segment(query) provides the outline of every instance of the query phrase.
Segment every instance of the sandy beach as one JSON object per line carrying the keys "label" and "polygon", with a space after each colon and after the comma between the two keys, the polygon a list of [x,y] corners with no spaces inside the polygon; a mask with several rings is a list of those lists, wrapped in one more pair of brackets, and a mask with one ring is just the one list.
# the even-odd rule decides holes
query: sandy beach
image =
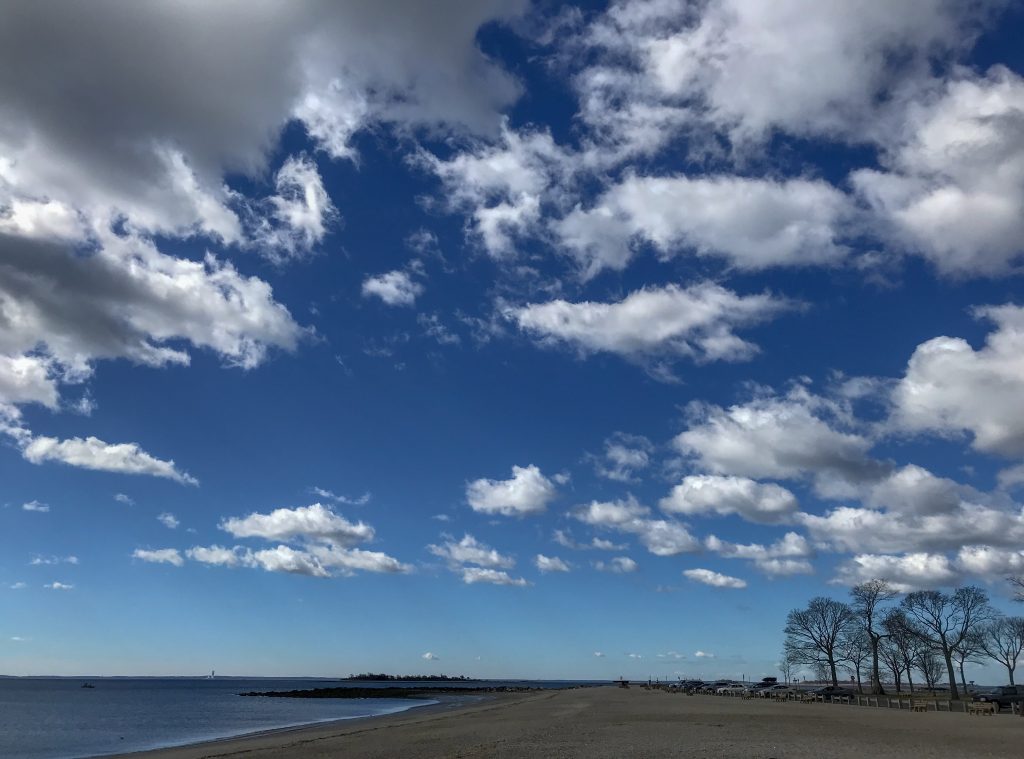
{"label": "sandy beach", "polygon": [[609,687],[506,695],[457,710],[431,707],[382,718],[329,724],[252,737],[130,755],[147,759],[194,759],[240,757],[251,759],[354,757],[611,757],[634,756],[735,757],[744,759],[844,757],[900,757],[1020,757],[1024,740],[1024,719],[1008,716],[974,717],[958,713],[925,713],[824,704],[781,703],[708,696],[684,696],[655,691]]}

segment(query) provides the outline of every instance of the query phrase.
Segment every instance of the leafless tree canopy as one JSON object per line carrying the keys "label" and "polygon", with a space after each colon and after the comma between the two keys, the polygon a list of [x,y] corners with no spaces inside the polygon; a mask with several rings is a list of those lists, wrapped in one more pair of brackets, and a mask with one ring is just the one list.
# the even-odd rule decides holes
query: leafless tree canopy
{"label": "leafless tree canopy", "polygon": [[786,652],[797,661],[814,667],[821,666],[827,669],[833,685],[838,685],[837,664],[842,658],[839,648],[840,639],[855,619],[853,611],[847,604],[825,597],[815,597],[805,609],[794,609],[788,615],[785,629],[786,639]]}
{"label": "leafless tree canopy", "polygon": [[980,588],[973,586],[960,587],[951,595],[936,591],[917,591],[909,594],[904,598],[902,606],[917,636],[927,643],[930,649],[940,653],[945,662],[948,673],[951,698],[957,701],[960,697],[953,665],[953,656],[956,649],[965,644],[969,636],[976,633],[993,618],[994,613],[988,603],[987,594]]}
{"label": "leafless tree canopy", "polygon": [[873,579],[855,586],[851,589],[852,607],[867,638],[871,656],[871,679],[870,690],[872,694],[880,694],[884,693],[879,674],[879,643],[887,634],[879,619],[883,611],[883,605],[895,599],[898,594],[885,580]]}
{"label": "leafless tree canopy", "polygon": [[1024,617],[1004,617],[994,621],[985,627],[980,638],[981,647],[988,656],[1004,665],[1008,672],[1009,684],[1014,685],[1014,674],[1017,661],[1024,650]]}

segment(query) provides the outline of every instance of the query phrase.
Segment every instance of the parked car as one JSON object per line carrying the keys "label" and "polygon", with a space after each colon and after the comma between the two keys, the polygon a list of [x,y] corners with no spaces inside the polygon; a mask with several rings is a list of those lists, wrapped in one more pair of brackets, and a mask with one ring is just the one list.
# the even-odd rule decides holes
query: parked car
{"label": "parked car", "polygon": [[738,683],[732,683],[716,689],[716,693],[720,695],[734,695],[742,693],[746,690],[746,686]]}
{"label": "parked car", "polygon": [[998,709],[1009,708],[1012,704],[1024,701],[1024,686],[1002,686],[979,693],[974,697],[976,701],[984,703],[995,703]]}
{"label": "parked car", "polygon": [[757,695],[764,698],[770,698],[775,695],[788,695],[796,692],[796,689],[790,686],[782,684],[774,684],[760,690]]}
{"label": "parked car", "polygon": [[835,697],[848,697],[856,695],[855,691],[841,686],[826,686],[821,688],[815,689],[809,692],[815,695],[822,696],[828,699]]}

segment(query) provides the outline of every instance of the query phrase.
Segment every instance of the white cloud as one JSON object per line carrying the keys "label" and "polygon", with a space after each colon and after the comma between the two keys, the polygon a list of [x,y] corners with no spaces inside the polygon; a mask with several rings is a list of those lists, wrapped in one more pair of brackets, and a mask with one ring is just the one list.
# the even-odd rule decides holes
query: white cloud
{"label": "white cloud", "polygon": [[114,500],[125,505],[131,506],[135,506],[135,501],[129,496],[125,494],[121,493],[114,494]]}
{"label": "white cloud", "polygon": [[339,571],[342,575],[349,576],[358,570],[367,572],[393,574],[407,573],[412,571],[412,567],[382,552],[372,551],[355,548],[346,548],[330,545],[310,545],[306,551],[326,569]]}
{"label": "white cloud", "polygon": [[694,655],[697,658],[716,658],[715,654],[698,650]]}
{"label": "white cloud", "polygon": [[815,573],[812,563],[804,559],[787,559],[773,558],[755,561],[755,566],[758,570],[770,577],[786,577],[790,576]]}
{"label": "white cloud", "polygon": [[466,567],[461,570],[463,582],[467,584],[486,583],[500,585],[525,587],[531,584],[523,578],[512,578],[508,573],[504,571],[486,568],[472,567]]}
{"label": "white cloud", "polygon": [[899,429],[915,432],[935,432],[945,434],[971,433],[973,446],[980,451],[1011,456],[1024,455],[1024,421],[1018,412],[1024,388],[1024,307],[1005,305],[975,309],[975,314],[995,323],[996,329],[988,335],[984,347],[975,351],[965,339],[949,337],[936,337],[918,346],[911,357],[905,375],[898,383],[892,395],[894,407],[891,423]]}
{"label": "white cloud", "polygon": [[626,546],[622,544],[618,544],[608,540],[596,537],[594,537],[591,542],[590,547],[598,550],[615,551],[622,551]]}
{"label": "white cloud", "polygon": [[642,436],[623,433],[616,433],[605,441],[603,457],[594,457],[597,475],[617,482],[632,482],[639,471],[646,469],[650,463],[650,454],[653,447],[650,441]]}
{"label": "white cloud", "polygon": [[353,496],[339,495],[329,490],[314,486],[309,489],[311,493],[321,498],[328,499],[346,505],[363,506],[370,502],[372,495],[370,492],[366,492],[359,496]]}
{"label": "white cloud", "polygon": [[353,523],[319,503],[292,509],[283,508],[277,509],[268,514],[253,513],[243,518],[232,517],[221,521],[220,528],[239,538],[250,537],[286,541],[296,539],[330,541],[343,545],[350,545],[371,540],[374,536],[374,529],[363,522]]}
{"label": "white cloud", "polygon": [[931,61],[947,59],[968,48],[979,22],[996,3],[962,4],[925,0],[895,7],[866,6],[853,0],[825,3],[808,0],[784,0],[767,4],[753,0],[716,0],[697,6],[666,0],[650,3],[617,2],[584,33],[590,75],[581,77],[577,87],[592,86],[598,74],[611,81],[611,92],[583,112],[594,128],[613,131],[607,141],[658,145],[659,138],[648,131],[679,129],[680,111],[689,125],[705,123],[727,133],[736,144],[768,139],[775,129],[801,136],[836,136],[856,141],[885,131],[880,116],[895,93],[908,96],[929,84]]}
{"label": "white cloud", "polygon": [[329,573],[317,558],[304,551],[294,549],[285,545],[279,545],[273,548],[251,552],[251,559],[254,565],[271,572],[281,572],[323,578],[330,577]]}
{"label": "white cloud", "polygon": [[28,588],[27,583],[19,581],[19,582],[12,583],[9,587],[13,590],[20,590]]}
{"label": "white cloud", "polygon": [[1024,572],[1024,550],[1014,549],[999,549],[988,546],[965,546],[958,551],[956,558],[957,565],[964,571],[979,577],[987,578],[1010,574],[1019,574]]}
{"label": "white cloud", "polygon": [[788,520],[798,508],[797,500],[789,490],[772,483],[760,483],[745,477],[706,475],[692,475],[684,478],[681,484],[675,486],[669,495],[659,502],[660,509],[669,513],[695,515],[712,513],[722,515],[737,514],[749,521],[763,523],[773,523]]}
{"label": "white cloud", "polygon": [[315,246],[323,240],[331,223],[337,216],[337,212],[325,189],[315,162],[304,156],[289,156],[275,176],[275,187],[277,194],[265,200],[269,209],[269,218],[263,219],[253,234],[254,241],[272,261],[279,262],[308,255]]}
{"label": "white cloud", "polygon": [[439,656],[431,652],[427,652],[422,655],[423,660],[434,661],[441,659]]}
{"label": "white cloud", "polygon": [[22,449],[23,458],[34,464],[41,464],[48,461],[55,461],[87,469],[128,474],[142,474],[170,479],[183,484],[198,485],[198,481],[185,472],[178,469],[173,460],[163,460],[153,457],[134,443],[109,444],[95,437],[60,440],[52,437],[38,436],[31,439]]}
{"label": "white cloud", "polygon": [[1024,145],[1019,137],[1024,124],[1024,78],[998,65],[983,78],[961,69],[936,92],[909,105],[889,140],[882,140],[888,149],[883,160],[888,170],[861,169],[850,177],[859,194],[870,204],[895,243],[930,260],[942,273],[957,275],[997,275],[1014,269],[1021,261],[1020,239],[1024,236]]}
{"label": "white cloud", "polygon": [[137,549],[132,553],[133,558],[152,563],[166,563],[178,567],[183,566],[184,561],[178,550],[173,548],[152,550],[144,549]]}
{"label": "white cloud", "polygon": [[180,523],[176,516],[169,512],[165,512],[157,515],[157,520],[162,524],[169,529],[176,529],[180,524]]}
{"label": "white cloud", "polygon": [[474,511],[489,514],[500,514],[506,516],[523,516],[543,513],[548,505],[557,495],[557,488],[534,464],[524,467],[512,466],[512,479],[504,480],[479,479],[468,483],[466,490],[467,501]]}
{"label": "white cloud", "polygon": [[50,565],[55,565],[65,563],[76,565],[80,562],[77,556],[71,555],[63,557],[57,556],[37,556],[33,557],[29,563],[33,566]]}
{"label": "white cloud", "polygon": [[632,558],[621,556],[623,557],[614,557],[606,562],[600,560],[594,564],[595,570],[621,574],[634,573],[638,568],[637,564]]}
{"label": "white cloud", "polygon": [[594,657],[601,658],[605,658],[605,654],[599,651],[596,651],[593,653]]}
{"label": "white cloud", "polygon": [[873,481],[886,474],[889,467],[868,457],[873,441],[856,432],[839,430],[845,411],[828,400],[807,393],[803,388],[796,388],[785,396],[764,396],[725,409],[709,404],[691,406],[691,426],[673,440],[677,449],[704,469],[714,474],[756,478],[798,479],[812,476],[819,491],[826,495],[850,495],[863,483]]}
{"label": "white cloud", "polygon": [[687,357],[700,362],[720,360],[735,361],[748,359],[758,351],[758,347],[738,337],[732,330],[764,321],[791,307],[789,302],[767,294],[741,296],[716,284],[705,282],[683,288],[675,285],[637,290],[618,302],[609,303],[553,301],[508,309],[505,314],[523,330],[534,335],[545,345],[567,344],[585,355],[598,352],[609,352],[637,361],[654,359]]}
{"label": "white cloud", "polygon": [[55,590],[67,591],[73,589],[75,585],[67,584],[58,581],[54,581],[54,582],[44,585],[44,588]]}
{"label": "white cloud", "polygon": [[228,548],[217,545],[212,545],[207,547],[197,546],[188,549],[185,553],[189,559],[202,563],[228,567],[247,566],[252,564],[251,552],[240,547]]}
{"label": "white cloud", "polygon": [[714,587],[738,589],[744,588],[748,585],[744,580],[702,568],[696,568],[683,571],[683,575],[693,581]]}
{"label": "white cloud", "polygon": [[788,532],[780,539],[769,546],[758,544],[740,544],[723,541],[712,535],[705,540],[705,544],[708,549],[726,558],[735,558],[755,560],[778,558],[805,558],[813,555],[813,551],[804,537],[794,532]]}
{"label": "white cloud", "polygon": [[538,570],[543,573],[554,572],[570,572],[570,566],[563,560],[557,557],[549,557],[542,554],[537,554],[535,558],[535,564]]}
{"label": "white cloud", "polygon": [[886,555],[858,554],[838,569],[837,581],[845,584],[852,585],[872,579],[882,579],[888,581],[897,591],[904,592],[925,588],[932,588],[955,583],[961,577],[950,560],[945,555],[924,553],[912,553],[898,556]]}
{"label": "white cloud", "polygon": [[722,258],[735,268],[753,270],[782,265],[800,266],[840,263],[848,250],[838,240],[847,217],[851,215],[850,201],[838,190],[822,181],[797,179],[782,181],[725,176],[707,177],[639,177],[632,174],[599,197],[593,207],[585,210],[578,208],[554,225],[560,241],[589,278],[606,268],[623,270],[633,257],[638,243],[650,243],[663,259],[687,253]]}
{"label": "white cloud", "polygon": [[27,355],[10,356],[0,355],[0,400],[15,404],[30,403],[37,403],[54,410],[58,405],[59,393],[51,362],[44,357]]}
{"label": "white cloud", "polygon": [[413,280],[408,272],[400,270],[394,270],[380,275],[369,277],[362,283],[362,293],[364,297],[376,296],[389,306],[410,306],[414,305],[416,298],[423,293],[424,289],[423,285]]}
{"label": "white cloud", "polygon": [[[595,501],[574,511],[572,516],[588,525],[612,530],[636,536],[651,554],[662,556],[669,556],[700,550],[700,542],[690,534],[686,527],[678,522],[645,518],[651,511],[646,507],[642,506],[634,497],[630,496],[623,500],[604,502]],[[594,547],[608,549],[613,547],[611,543],[599,545],[595,540]]]}
{"label": "white cloud", "polygon": [[497,145],[477,144],[445,161],[425,152],[421,156],[421,162],[441,179],[448,193],[446,202],[451,209],[466,212],[471,220],[468,231],[490,256],[500,259],[514,256],[519,240],[536,232],[542,217],[542,204],[550,193],[560,194],[561,183],[567,178],[569,156],[557,146],[547,132],[515,132],[504,125]]}
{"label": "white cloud", "polygon": [[42,503],[37,500],[33,500],[22,504],[22,510],[32,512],[46,513],[50,511],[50,506],[46,504]]}
{"label": "white cloud", "polygon": [[434,555],[444,559],[455,565],[472,564],[491,569],[508,569],[515,566],[515,561],[512,557],[504,555],[477,540],[472,536],[467,534],[458,542],[448,538],[442,545],[427,545],[428,551]]}

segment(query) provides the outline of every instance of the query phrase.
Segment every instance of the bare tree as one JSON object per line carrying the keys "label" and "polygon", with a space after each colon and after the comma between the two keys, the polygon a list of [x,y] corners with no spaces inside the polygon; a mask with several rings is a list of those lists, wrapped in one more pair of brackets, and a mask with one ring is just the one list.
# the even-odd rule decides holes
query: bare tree
{"label": "bare tree", "polygon": [[960,675],[960,683],[966,695],[968,691],[964,671],[964,667],[967,662],[981,663],[981,656],[984,652],[982,644],[982,638],[983,628],[979,628],[966,636],[962,642],[953,648],[953,657]]}
{"label": "bare tree", "polygon": [[793,678],[793,673],[795,672],[798,662],[789,650],[784,650],[779,662],[778,667],[780,672],[783,676],[785,684],[789,685]]}
{"label": "bare tree", "polygon": [[1024,602],[1024,576],[1012,577],[1013,576],[1007,578],[1010,583],[1016,588],[1015,601]]}
{"label": "bare tree", "polygon": [[959,700],[960,696],[956,683],[952,657],[955,649],[992,618],[993,612],[988,603],[987,594],[980,588],[973,586],[960,587],[951,595],[936,591],[917,591],[909,594],[903,599],[902,607],[913,624],[917,634],[931,648],[940,653],[947,667],[951,700]]}
{"label": "bare tree", "polygon": [[[945,667],[942,658],[937,651],[926,646],[921,646],[917,653],[916,664],[917,668],[921,671],[926,683],[926,686],[929,691],[934,691],[937,684],[941,681]],[[951,680],[950,685],[951,695],[956,686],[955,680]]]}
{"label": "bare tree", "polygon": [[851,624],[839,640],[838,651],[843,667],[855,675],[858,692],[863,694],[862,673],[865,665],[872,657],[872,649],[871,642],[865,630],[857,624]]}
{"label": "bare tree", "polygon": [[827,597],[816,597],[809,602],[807,609],[795,609],[789,612],[785,629],[786,639],[786,649],[797,661],[814,667],[820,665],[826,667],[833,686],[838,686],[837,662],[840,658],[838,647],[841,637],[854,620],[854,614],[848,605]]}
{"label": "bare tree", "polygon": [[921,646],[921,640],[907,616],[901,608],[889,609],[883,621],[883,625],[889,636],[887,641],[896,652],[907,675],[908,686],[912,694],[914,692],[913,673]]}
{"label": "bare tree", "polygon": [[983,629],[980,642],[983,651],[991,658],[1001,663],[1007,668],[1010,685],[1014,685],[1014,674],[1017,662],[1024,650],[1024,617],[1003,617],[992,622]]}
{"label": "bare tree", "polygon": [[857,585],[851,588],[852,606],[868,639],[871,656],[871,673],[870,694],[884,694],[879,675],[879,643],[887,635],[880,623],[883,612],[882,605],[896,598],[898,594],[886,580],[873,579]]}
{"label": "bare tree", "polygon": [[879,658],[886,668],[892,675],[896,692],[900,693],[902,689],[902,674],[906,666],[899,648],[893,643],[891,639],[886,638],[881,643],[879,647]]}

